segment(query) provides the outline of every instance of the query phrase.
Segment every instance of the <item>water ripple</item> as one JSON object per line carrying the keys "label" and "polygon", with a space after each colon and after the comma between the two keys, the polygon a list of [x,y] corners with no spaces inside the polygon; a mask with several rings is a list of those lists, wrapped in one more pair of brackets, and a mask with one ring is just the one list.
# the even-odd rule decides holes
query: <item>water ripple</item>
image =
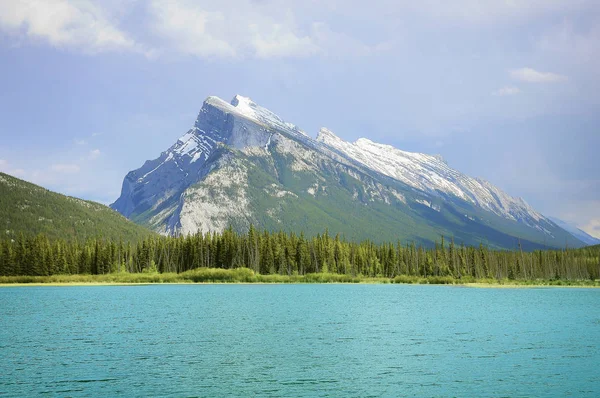
{"label": "water ripple", "polygon": [[14,397],[39,395],[62,396],[241,396],[349,397],[388,396],[534,396],[561,395],[600,396],[597,366],[600,361],[600,289],[516,289],[512,290],[462,289],[440,286],[354,285],[207,285],[175,286],[136,287],[70,287],[49,289],[42,287],[0,289],[0,396]]}

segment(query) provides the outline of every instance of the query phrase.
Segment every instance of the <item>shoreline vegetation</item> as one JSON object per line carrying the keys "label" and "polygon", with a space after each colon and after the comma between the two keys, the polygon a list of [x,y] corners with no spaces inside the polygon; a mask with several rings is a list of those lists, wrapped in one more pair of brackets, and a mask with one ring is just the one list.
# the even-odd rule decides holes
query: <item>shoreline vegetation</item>
{"label": "shoreline vegetation", "polygon": [[28,236],[21,234],[15,239],[0,239],[0,284],[138,284],[161,283],[380,283],[435,284],[473,286],[600,286],[600,251],[598,247],[527,252],[520,249],[512,251],[491,249],[482,245],[478,247],[457,245],[452,238],[448,243],[442,235],[440,242],[431,247],[418,246],[414,243],[376,243],[369,241],[351,242],[338,235],[330,236],[328,232],[312,237],[293,233],[258,231],[252,225],[246,234],[237,233],[231,227],[221,233],[210,233],[171,237],[152,236],[136,244],[126,241],[97,238],[80,241],[51,240],[46,235]]}
{"label": "shoreline vegetation", "polygon": [[311,273],[303,275],[281,275],[277,274],[265,275],[259,274],[248,268],[225,269],[215,268],[200,268],[180,273],[162,273],[154,272],[132,273],[124,272],[96,275],[83,274],[71,275],[25,276],[0,276],[0,286],[30,286],[127,285],[162,284],[299,284],[324,283],[373,284],[413,284],[436,285],[451,285],[482,288],[495,288],[506,287],[510,288],[527,287],[600,287],[600,280],[518,280],[485,278],[479,279],[470,277],[456,278],[449,276],[433,276],[425,277],[419,276],[399,275],[392,278],[386,277],[373,277],[360,275],[356,276],[330,273]]}

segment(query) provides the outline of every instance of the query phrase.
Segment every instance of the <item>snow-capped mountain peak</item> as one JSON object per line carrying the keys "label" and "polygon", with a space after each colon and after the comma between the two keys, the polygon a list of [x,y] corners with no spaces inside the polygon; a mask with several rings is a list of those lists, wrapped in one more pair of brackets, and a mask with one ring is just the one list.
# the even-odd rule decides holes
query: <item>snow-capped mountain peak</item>
{"label": "snow-capped mountain peak", "polygon": [[[349,143],[325,127],[321,128],[315,140],[293,124],[244,96],[236,95],[230,103],[212,95],[206,99],[193,126],[156,159],[148,161],[140,168],[129,173],[124,180],[121,197],[111,206],[123,214],[160,232],[170,234],[195,232],[199,230],[221,230],[231,224],[246,225],[251,222],[266,226],[293,225],[326,226],[327,219],[342,226],[351,218],[361,225],[349,225],[348,232],[354,232],[375,221],[388,225],[390,234],[404,233],[406,237],[425,239],[404,229],[409,225],[428,231],[429,239],[439,233],[435,228],[452,228],[449,232],[471,244],[479,238],[472,232],[492,230],[497,245],[505,247],[515,241],[505,231],[513,231],[545,244],[547,239],[563,244],[565,232],[537,212],[522,199],[512,197],[486,181],[468,176],[452,168],[438,155],[408,152],[364,138]],[[294,218],[299,209],[308,209],[301,220]],[[291,213],[287,214],[283,209],[288,201]],[[377,231],[371,237],[382,238]],[[506,221],[492,217],[492,213]]]}
{"label": "snow-capped mountain peak", "polygon": [[205,102],[203,107],[200,112],[199,117],[208,111],[206,105],[215,107],[226,114],[231,114],[235,116],[244,118],[260,125],[267,129],[274,130],[282,130],[293,136],[307,138],[309,138],[306,132],[305,132],[295,125],[284,120],[279,116],[268,109],[257,104],[249,98],[238,94],[228,103],[218,97],[212,96],[208,97]]}
{"label": "snow-capped mountain peak", "polygon": [[[502,217],[523,222],[533,227],[540,219],[546,219],[521,198],[510,196],[485,180],[470,177],[450,167],[441,156],[400,150],[390,145],[378,143],[364,137],[352,142],[345,141],[328,128],[322,126],[315,140],[338,152],[370,169],[397,180],[421,191],[438,196],[443,195],[453,196],[471,203]],[[292,124],[287,122],[271,111],[257,104],[248,97],[236,95],[229,104],[217,97],[209,97],[206,102],[227,112],[250,120],[269,129],[281,130],[297,135],[298,131],[306,138],[306,134]]]}
{"label": "snow-capped mountain peak", "polygon": [[250,117],[256,117],[256,112],[260,107],[248,97],[245,97],[238,94],[234,96],[234,97],[230,103],[239,111],[246,114]]}
{"label": "snow-capped mountain peak", "polygon": [[343,141],[342,139],[335,135],[332,131],[325,127],[321,127],[318,133],[316,140],[319,142],[330,145],[330,144],[334,145],[339,142]]}

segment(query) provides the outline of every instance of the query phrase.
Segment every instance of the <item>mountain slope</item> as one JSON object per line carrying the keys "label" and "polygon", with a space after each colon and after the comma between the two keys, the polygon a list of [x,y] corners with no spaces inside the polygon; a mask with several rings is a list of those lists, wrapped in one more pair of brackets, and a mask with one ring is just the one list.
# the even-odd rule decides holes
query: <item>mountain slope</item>
{"label": "mountain slope", "polygon": [[19,234],[34,235],[44,232],[49,238],[72,239],[84,240],[89,237],[101,237],[135,242],[153,233],[150,230],[135,224],[113,210],[103,205],[55,193],[38,186],[0,172],[0,231],[3,238],[13,238]]}
{"label": "mountain slope", "polygon": [[572,224],[553,217],[549,218],[559,226],[587,245],[596,245],[600,244],[600,240],[590,235],[584,231],[580,229],[575,225]]}
{"label": "mountain slope", "polygon": [[307,136],[303,131],[245,97],[236,96],[230,104],[214,96],[205,101],[193,127],[158,158],[129,173],[125,178],[121,195],[112,207],[131,219],[164,234],[185,234],[199,231],[219,231],[231,225],[243,231],[251,224],[270,229],[284,229],[315,234],[326,229],[344,234],[349,239],[397,240],[412,241],[430,245],[444,235],[464,244],[484,244],[501,248],[516,248],[520,241],[523,248],[560,247],[567,241],[574,247],[582,243],[535,211],[521,199],[512,198],[487,182],[470,178],[449,167],[439,158],[405,152],[364,139],[351,143],[344,142],[327,129],[322,129],[316,140]]}
{"label": "mountain slope", "polygon": [[388,145],[379,144],[364,138],[359,139],[354,143],[345,142],[323,127],[317,137],[317,140],[350,157],[357,160],[369,168],[380,172],[385,175],[405,183],[410,186],[434,195],[454,196],[507,219],[523,222],[530,226],[535,227],[543,217],[529,206],[523,199],[511,197],[486,181],[469,177],[449,167],[440,157],[416,153],[405,152]]}

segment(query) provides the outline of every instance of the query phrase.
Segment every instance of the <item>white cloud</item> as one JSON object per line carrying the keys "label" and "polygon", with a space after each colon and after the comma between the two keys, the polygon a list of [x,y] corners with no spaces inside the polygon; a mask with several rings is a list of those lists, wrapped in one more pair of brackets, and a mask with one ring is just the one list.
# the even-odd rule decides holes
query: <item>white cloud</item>
{"label": "white cloud", "polygon": [[497,96],[508,96],[515,95],[521,93],[521,90],[517,87],[512,86],[508,86],[499,89],[492,92],[492,95]]}
{"label": "white cloud", "polygon": [[55,172],[68,174],[77,173],[80,171],[80,167],[78,165],[74,164],[55,164],[51,166],[51,170]]}
{"label": "white cloud", "polygon": [[1,169],[8,165],[8,162],[4,159],[0,159],[0,169]]}
{"label": "white cloud", "polygon": [[97,159],[100,156],[101,152],[99,149],[95,149],[90,151],[88,157],[93,160],[93,159]]}
{"label": "white cloud", "polygon": [[75,139],[75,144],[80,146],[85,145],[88,143],[84,140]]}
{"label": "white cloud", "polygon": [[[437,0],[373,0],[366,2],[333,0],[312,1],[290,0],[283,2],[272,0],[166,0],[0,0],[0,30],[8,31],[19,37],[45,41],[56,47],[73,48],[90,53],[119,50],[140,52],[149,57],[176,52],[206,58],[270,58],[370,54],[374,51],[389,51],[389,43],[373,44],[373,38],[363,37],[369,44],[357,39],[364,31],[363,26],[374,25],[392,31],[402,25],[436,23],[491,25],[538,19],[546,15],[562,15],[597,8],[597,0],[457,0],[453,2],[441,2]],[[388,31],[379,38],[400,40]],[[334,27],[348,33],[335,31]]]}
{"label": "white cloud", "polygon": [[[571,223],[591,235],[600,239],[600,200],[596,199],[586,199],[578,198],[572,200],[566,199],[562,200],[558,206],[560,210],[558,213],[560,219]],[[566,192],[581,192],[583,186],[595,186],[599,181],[580,182],[576,185],[570,184],[566,184]],[[560,181],[561,185],[565,185],[564,181]],[[562,194],[557,188],[557,193]]]}
{"label": "white cloud", "polygon": [[546,83],[559,82],[567,80],[566,76],[561,75],[549,72],[541,72],[531,68],[525,67],[526,68],[514,69],[509,72],[509,73],[512,78],[516,80],[533,83]]}
{"label": "white cloud", "polygon": [[256,24],[251,25],[250,29],[253,33],[250,42],[251,47],[258,58],[298,57],[302,57],[314,55],[322,51],[311,36],[305,35],[300,37],[283,24],[273,23],[269,30],[263,30]]}
{"label": "white cloud", "polygon": [[600,239],[600,218],[596,219],[593,219],[589,220],[586,224],[579,226],[579,228],[591,235],[595,237]]}
{"label": "white cloud", "polygon": [[236,55],[236,49],[220,36],[226,33],[225,28],[228,22],[222,12],[217,11],[213,12],[204,10],[198,6],[188,5],[173,0],[167,4],[159,0],[151,1],[150,10],[155,20],[154,28],[158,34],[164,37],[180,52],[201,57],[209,57],[214,56],[223,57],[232,57]]}
{"label": "white cloud", "polygon": [[17,36],[46,41],[53,46],[64,48],[74,48],[89,53],[116,50],[137,50],[136,43],[125,33],[112,24],[102,10],[87,0],[0,0],[0,29]]}
{"label": "white cloud", "polygon": [[[332,15],[323,13],[322,8],[314,8],[298,0],[291,0],[283,5],[277,2],[266,0],[222,0],[216,3],[209,0],[154,0],[135,3],[139,0],[121,2],[113,0],[0,0],[0,31],[8,32],[19,43],[25,40],[44,42],[56,47],[76,50],[92,54],[110,51],[128,51],[139,52],[150,58],[175,54],[185,54],[205,58],[259,58],[264,59],[309,57],[313,56],[364,55],[373,51],[382,51],[388,47],[375,44],[372,49],[360,41],[346,34],[334,31],[322,20]],[[141,25],[148,28],[137,36],[138,41],[132,38],[132,25],[125,19],[128,14],[135,15]],[[335,8],[335,0],[326,0],[330,7]],[[127,32],[119,27],[127,25]]]}
{"label": "white cloud", "polygon": [[315,56],[326,56],[334,54],[359,55],[366,54],[366,45],[342,33],[332,31],[326,23],[316,21],[304,14],[304,22],[299,21],[292,7],[301,14],[300,3],[289,2],[286,7],[270,1],[234,0],[221,0],[217,10],[213,1],[174,0],[165,5],[162,1],[154,0],[150,3],[149,12],[154,20],[152,25],[158,39],[163,41],[163,52],[175,51],[204,58],[295,58]]}

